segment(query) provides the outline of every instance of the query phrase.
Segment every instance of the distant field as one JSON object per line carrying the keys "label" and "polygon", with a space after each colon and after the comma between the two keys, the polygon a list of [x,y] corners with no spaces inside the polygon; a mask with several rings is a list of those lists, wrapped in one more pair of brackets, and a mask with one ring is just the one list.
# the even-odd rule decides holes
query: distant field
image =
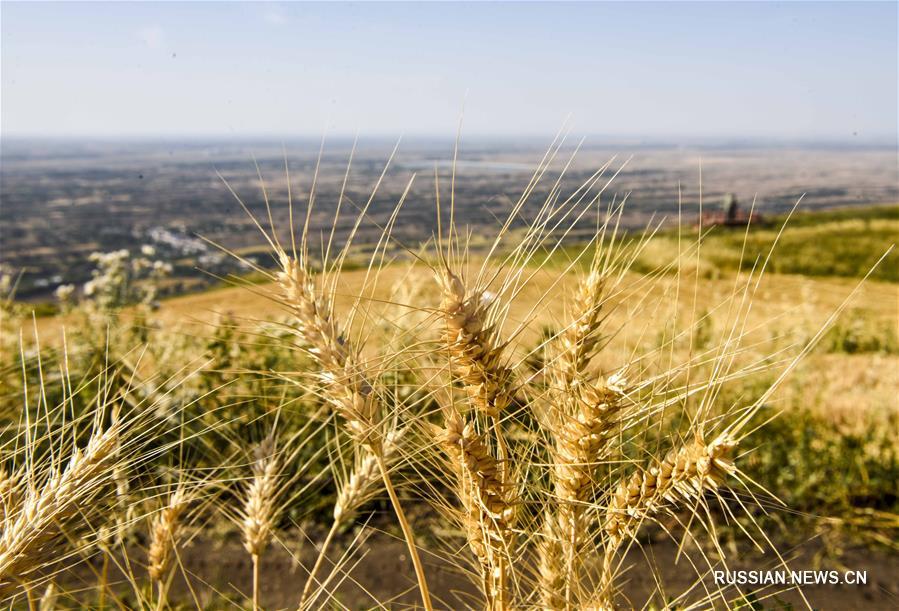
{"label": "distant field", "polygon": [[[894,247],[899,241],[899,205],[884,206],[795,213],[789,220],[782,234],[777,238],[787,217],[777,216],[766,218],[762,226],[752,228],[748,233],[742,228],[712,227],[703,239],[700,251],[700,258],[703,274],[712,275],[723,271],[748,270],[765,260],[777,239],[777,244],[768,263],[768,272],[813,276],[864,277],[887,251],[894,249],[871,273],[871,279],[899,283],[899,253]],[[677,232],[665,231],[654,238],[645,255],[638,262],[640,268],[647,272],[656,264],[669,261],[671,252],[677,252]]]}
{"label": "distant field", "polygon": [[[172,295],[199,289],[214,283],[204,272],[219,274],[247,272],[198,236],[233,249],[253,250],[263,242],[256,228],[215,172],[220,172],[258,218],[267,218],[259,177],[252,160],[257,157],[271,203],[274,225],[284,230],[288,227],[287,184],[281,143],[245,143],[228,146],[193,143],[61,143],[49,146],[24,141],[3,143],[0,187],[2,234],[0,261],[21,276],[17,296],[34,301],[48,299],[59,284],[86,282],[90,273],[88,254],[151,245],[175,270],[164,290]],[[603,189],[601,206],[628,197],[622,224],[631,228],[643,227],[651,217],[675,219],[681,202],[687,224],[696,215],[700,184],[707,205],[716,205],[724,193],[734,193],[743,203],[756,199],[763,214],[784,213],[801,197],[808,211],[895,201],[899,194],[894,151],[885,149],[675,148],[660,146],[619,146],[603,143],[582,148],[559,183],[560,193],[572,193],[600,168],[609,165],[593,192]],[[439,174],[442,194],[448,196],[453,146],[452,142],[406,142],[388,169],[366,212],[373,224],[362,224],[356,243],[373,242],[408,186],[409,192],[394,236],[412,246],[430,237],[436,227],[434,172]],[[498,147],[463,141],[455,188],[455,218],[483,237],[520,197],[547,150],[548,141]],[[309,221],[314,235],[331,227],[349,156],[349,142],[336,142],[327,148],[319,166],[317,141],[288,145],[292,196],[297,210],[304,211],[313,174],[318,173],[315,209]],[[356,209],[367,203],[390,157],[393,141],[361,143],[347,182],[344,214],[336,229],[337,240],[349,234]],[[553,187],[573,150],[561,149],[531,194],[519,227],[524,225]]]}

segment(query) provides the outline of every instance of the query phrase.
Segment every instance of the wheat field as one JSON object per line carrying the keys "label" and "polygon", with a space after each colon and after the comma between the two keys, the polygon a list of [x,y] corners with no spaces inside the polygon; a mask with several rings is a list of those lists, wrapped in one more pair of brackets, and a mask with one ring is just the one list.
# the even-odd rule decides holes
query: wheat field
{"label": "wheat field", "polygon": [[[63,313],[36,320],[9,295],[3,313],[0,593],[13,608],[348,608],[503,609],[750,608],[777,603],[783,588],[716,586],[708,577],[751,551],[763,552],[773,568],[791,566],[780,529],[787,522],[830,533],[840,529],[888,547],[899,521],[888,496],[896,474],[897,403],[896,286],[888,282],[768,274],[766,255],[747,270],[709,275],[700,262],[705,229],[683,225],[677,241],[619,228],[622,203],[602,197],[608,180],[599,172],[570,194],[553,188],[545,201],[531,202],[536,183],[558,179],[542,164],[515,204],[476,250],[468,229],[453,218],[452,186],[436,184],[435,237],[413,247],[391,237],[403,217],[403,199],[364,259],[352,244],[307,230],[314,197],[265,204],[290,207],[292,224],[273,228],[266,217],[254,218],[271,256],[255,270],[262,281],[156,303],[155,286],[166,274],[151,252],[98,255],[91,288],[62,295]],[[682,589],[671,591],[658,568],[633,569],[633,556],[661,538],[675,543]],[[363,570],[366,552],[380,539],[395,553],[399,576]],[[229,553],[244,556],[243,568],[215,584],[193,561],[226,565]],[[368,222],[364,203],[330,202],[360,226]],[[637,600],[627,586],[636,570],[652,584]],[[586,223],[592,240],[572,245],[566,236]],[[850,481],[826,480],[834,467],[844,468]],[[786,592],[801,605],[812,606],[801,590]]]}

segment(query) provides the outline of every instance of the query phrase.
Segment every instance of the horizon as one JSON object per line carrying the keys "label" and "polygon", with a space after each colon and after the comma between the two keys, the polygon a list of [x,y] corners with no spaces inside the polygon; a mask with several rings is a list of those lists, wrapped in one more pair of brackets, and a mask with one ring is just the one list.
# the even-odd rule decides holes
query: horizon
{"label": "horizon", "polygon": [[331,146],[348,146],[355,142],[361,145],[393,146],[397,144],[428,145],[453,144],[458,136],[460,147],[495,145],[538,147],[545,148],[557,136],[564,137],[569,144],[577,144],[584,149],[600,149],[620,147],[646,148],[775,149],[805,149],[892,150],[896,148],[896,139],[883,137],[866,140],[856,137],[842,139],[831,137],[780,138],[765,136],[722,135],[718,136],[611,134],[574,133],[560,130],[543,134],[471,133],[463,132],[396,134],[367,132],[355,134],[331,132],[280,135],[263,133],[231,134],[226,133],[210,134],[124,134],[118,135],[96,134],[15,134],[3,136],[0,147],[37,144],[82,145],[151,145],[230,146],[242,147],[255,145],[266,146],[299,145],[320,147],[323,142],[326,150]]}
{"label": "horizon", "polygon": [[5,139],[114,140],[282,140],[361,137],[379,139],[453,139],[462,118],[462,140],[547,140],[569,120],[571,133],[605,141],[683,145],[728,142],[862,146],[897,146],[897,4],[872,2],[720,3],[465,4],[320,3],[2,3],[2,112],[0,134]]}

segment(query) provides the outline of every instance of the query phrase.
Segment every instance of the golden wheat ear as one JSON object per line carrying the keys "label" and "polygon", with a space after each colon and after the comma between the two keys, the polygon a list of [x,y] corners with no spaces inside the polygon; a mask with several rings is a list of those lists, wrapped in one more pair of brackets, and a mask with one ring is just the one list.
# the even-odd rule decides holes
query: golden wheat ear
{"label": "golden wheat ear", "polygon": [[596,511],[590,511],[590,504],[602,487],[598,470],[610,457],[624,410],[627,384],[620,374],[599,381],[589,367],[603,340],[603,323],[611,306],[607,303],[628,266],[621,253],[616,251],[614,233],[607,243],[605,232],[609,222],[608,217],[595,241],[593,256],[586,273],[577,284],[570,308],[568,325],[546,343],[550,358],[543,363],[543,370],[550,387],[537,408],[542,427],[549,439],[551,493],[548,499],[538,548],[539,588],[543,604],[550,607],[582,605],[580,586],[583,579],[582,567],[591,563],[597,549],[588,545]]}
{"label": "golden wheat ear", "polygon": [[[343,324],[339,321],[334,309],[341,268],[350,250],[350,246],[387,171],[386,166],[367,203],[361,208],[353,227],[337,255],[331,256],[334,236],[333,230],[324,251],[319,273],[315,270],[310,255],[310,222],[314,200],[314,183],[310,195],[304,224],[298,241],[291,224],[291,253],[282,247],[273,230],[271,237],[257,224],[271,246],[277,266],[275,277],[281,295],[275,300],[288,309],[291,316],[291,327],[302,347],[318,368],[316,376],[322,387],[321,396],[339,418],[343,429],[353,442],[373,456],[385,488],[390,498],[407,543],[425,609],[432,609],[429,591],[412,532],[392,484],[384,445],[388,434],[384,423],[397,419],[390,412],[395,408],[383,386],[380,376],[363,357],[363,347],[351,337],[354,317],[358,315],[364,317],[363,306],[366,291],[383,263],[383,253],[393,222],[411,186],[410,182],[370,259],[363,288],[357,296]],[[303,605],[315,576],[311,575],[303,594]]]}
{"label": "golden wheat ear", "polygon": [[[353,462],[350,471],[342,476],[334,474],[339,486],[333,508],[331,527],[320,545],[315,562],[310,570],[302,591],[300,609],[314,608],[321,596],[325,595],[327,586],[338,573],[339,566],[335,563],[328,575],[320,579],[319,574],[323,565],[328,559],[328,553],[338,533],[355,519],[363,505],[377,496],[382,489],[382,476],[379,465],[378,456],[367,447],[358,445],[352,448]],[[383,438],[382,451],[385,463],[391,468],[397,464],[402,456],[402,447],[406,442],[410,430],[408,426],[398,428],[395,424],[390,426]]]}
{"label": "golden wheat ear", "polygon": [[191,498],[186,487],[179,485],[165,500],[163,505],[151,519],[149,535],[149,545],[147,557],[147,569],[148,575],[158,592],[158,600],[157,607],[162,608],[165,604],[167,586],[175,564],[175,548],[179,543],[183,526],[183,515],[191,502]]}
{"label": "golden wheat ear", "polygon": [[482,584],[482,591],[489,609],[504,609],[510,605],[512,598],[509,581],[511,566],[510,550],[515,546],[513,529],[516,507],[515,490],[511,489],[503,474],[504,468],[492,455],[485,442],[484,436],[477,433],[472,423],[465,423],[460,415],[448,409],[439,442],[455,475],[455,492],[461,506],[460,519],[471,551],[477,560]]}
{"label": "golden wheat ear", "polygon": [[[19,502],[13,505],[14,509],[4,515],[3,533],[0,537],[0,596],[7,596],[15,591],[16,585],[28,585],[52,559],[52,551],[64,537],[64,527],[80,518],[81,507],[97,496],[111,479],[110,468],[117,435],[113,430],[94,429],[85,447],[72,450],[66,466],[59,465],[41,477],[30,472],[30,484]],[[43,484],[35,483],[42,478]]]}
{"label": "golden wheat ear", "polygon": [[246,449],[247,441],[231,431],[226,437],[244,458],[236,458],[239,463],[226,469],[236,472],[230,479],[236,480],[236,489],[230,484],[223,487],[233,494],[234,502],[218,503],[218,508],[240,531],[243,547],[251,557],[253,565],[253,578],[252,601],[255,609],[260,607],[259,596],[264,590],[261,583],[260,560],[276,536],[277,529],[287,510],[294,506],[312,490],[316,490],[320,482],[328,473],[327,469],[314,471],[325,451],[325,447],[309,447],[317,440],[329,421],[312,417],[290,435],[283,434],[278,424],[282,413],[283,403],[275,410],[274,421],[263,438]]}
{"label": "golden wheat ear", "polygon": [[[166,450],[166,446],[148,448],[147,443],[161,433],[166,424],[154,420],[154,403],[134,401],[135,407],[130,407],[129,390],[117,387],[118,379],[108,368],[74,388],[64,369],[63,403],[49,408],[42,399],[35,413],[26,401],[23,411],[24,424],[13,444],[3,446],[3,463],[16,465],[2,483],[2,533],[0,537],[0,598],[14,594],[17,588],[34,588],[40,585],[66,562],[84,556],[87,550],[119,535],[129,524],[116,518],[117,511],[100,500],[112,497],[131,471]],[[88,393],[93,388],[95,393],[87,409],[75,418],[71,417],[74,393]]]}

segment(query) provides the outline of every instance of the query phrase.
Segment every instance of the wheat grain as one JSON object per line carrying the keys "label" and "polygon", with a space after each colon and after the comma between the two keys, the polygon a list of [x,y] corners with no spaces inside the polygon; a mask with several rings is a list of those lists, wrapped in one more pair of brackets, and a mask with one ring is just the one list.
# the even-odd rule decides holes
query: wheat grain
{"label": "wheat grain", "polygon": [[452,414],[446,420],[441,442],[456,471],[457,479],[457,493],[462,506],[462,520],[469,545],[479,563],[484,589],[490,608],[503,609],[509,606],[509,594],[504,586],[510,564],[509,551],[512,544],[512,530],[515,514],[514,492],[502,476],[502,469],[485,444],[482,436],[477,433],[471,424],[463,424],[462,418]]}
{"label": "wheat grain", "polygon": [[438,277],[442,290],[441,313],[445,324],[443,340],[451,355],[454,374],[463,382],[474,407],[496,419],[512,400],[512,371],[502,364],[503,346],[498,341],[496,325],[488,323],[488,311],[492,301],[485,291],[468,291],[460,277],[447,268]]}
{"label": "wheat grain", "polygon": [[5,467],[0,467],[0,523],[5,523],[6,516],[14,513],[21,495],[17,487],[18,479],[15,473],[8,473]]}
{"label": "wheat grain", "polygon": [[152,581],[158,584],[160,589],[160,605],[164,597],[164,584],[167,580],[173,564],[174,552],[182,530],[182,516],[188,505],[189,501],[187,490],[180,486],[170,496],[168,502],[152,519],[150,531],[150,544],[148,552],[148,573]]}
{"label": "wheat grain", "polygon": [[260,556],[271,539],[277,491],[279,463],[273,438],[269,437],[256,448],[252,479],[247,488],[244,499],[242,529],[244,547],[251,556]]}

